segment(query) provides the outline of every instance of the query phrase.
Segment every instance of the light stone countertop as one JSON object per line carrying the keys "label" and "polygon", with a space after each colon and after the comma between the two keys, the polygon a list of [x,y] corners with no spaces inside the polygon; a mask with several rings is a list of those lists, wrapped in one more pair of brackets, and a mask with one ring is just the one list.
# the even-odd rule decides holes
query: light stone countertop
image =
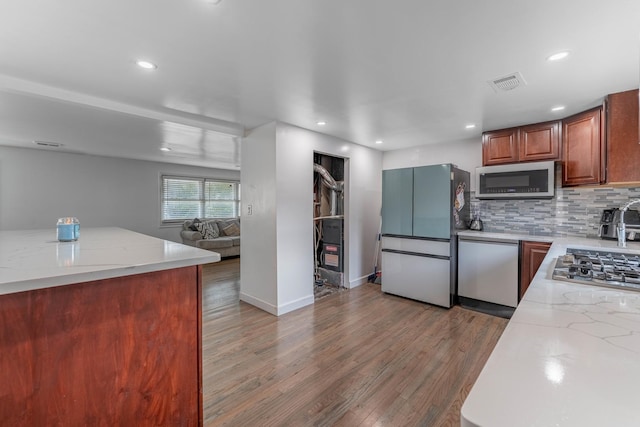
{"label": "light stone countertop", "polygon": [[468,230],[458,231],[457,234],[460,237],[472,239],[496,240],[525,241],[530,241],[551,243],[558,238],[551,236],[545,236],[531,235],[512,233],[505,233],[491,232]]}
{"label": "light stone countertop", "polygon": [[116,227],[100,228],[82,228],[77,242],[57,242],[56,231],[54,227],[48,230],[14,231],[0,231],[0,295],[71,284],[210,263],[220,261],[220,256],[216,253],[153,237]]}
{"label": "light stone countertop", "polygon": [[555,238],[551,248],[464,403],[461,412],[461,426],[466,427],[573,426],[577,427],[628,426],[640,426],[640,410],[638,404],[640,393],[640,292],[622,290],[558,281],[551,278],[557,257],[565,253],[567,247],[583,248],[640,254],[640,246],[631,242],[626,249],[618,248],[615,241],[575,238]]}

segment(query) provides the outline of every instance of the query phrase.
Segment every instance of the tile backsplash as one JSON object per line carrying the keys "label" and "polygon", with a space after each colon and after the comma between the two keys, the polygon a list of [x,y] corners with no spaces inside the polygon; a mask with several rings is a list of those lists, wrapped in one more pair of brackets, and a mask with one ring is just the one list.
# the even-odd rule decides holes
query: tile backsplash
{"label": "tile backsplash", "polygon": [[[592,237],[597,237],[601,214],[603,209],[616,207],[621,207],[631,200],[640,198],[640,187],[619,188],[615,187],[599,186],[601,187],[556,187],[556,196],[552,199],[530,200],[480,200],[475,197],[475,192],[471,191],[471,214],[478,213],[483,222],[484,230],[490,232],[509,232],[521,234],[538,235]],[[635,205],[632,209],[639,209]]]}

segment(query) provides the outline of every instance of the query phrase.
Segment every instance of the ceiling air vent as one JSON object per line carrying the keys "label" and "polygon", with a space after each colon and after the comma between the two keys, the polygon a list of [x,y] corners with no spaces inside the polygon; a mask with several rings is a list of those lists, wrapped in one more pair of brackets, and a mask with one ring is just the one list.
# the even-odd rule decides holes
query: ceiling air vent
{"label": "ceiling air vent", "polygon": [[491,80],[489,83],[496,92],[501,91],[509,91],[525,85],[527,84],[523,77],[519,72],[516,72],[505,76]]}
{"label": "ceiling air vent", "polygon": [[63,146],[63,144],[54,142],[36,140],[32,142],[37,145],[42,147],[53,148],[59,148]]}

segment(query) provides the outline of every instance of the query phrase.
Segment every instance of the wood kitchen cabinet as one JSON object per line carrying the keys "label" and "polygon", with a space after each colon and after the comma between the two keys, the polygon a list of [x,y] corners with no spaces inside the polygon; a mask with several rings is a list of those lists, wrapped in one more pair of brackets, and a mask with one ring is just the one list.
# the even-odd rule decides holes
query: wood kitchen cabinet
{"label": "wood kitchen cabinet", "polygon": [[520,290],[518,300],[521,300],[529,286],[547,253],[552,243],[526,241],[522,241],[521,263],[520,268],[521,273],[520,278]]}
{"label": "wood kitchen cabinet", "polygon": [[518,128],[507,129],[488,132],[483,133],[482,153],[483,155],[483,166],[503,164],[514,163],[518,161],[518,151],[517,146],[519,130]]}
{"label": "wood kitchen cabinet", "polygon": [[562,121],[562,186],[571,186],[603,183],[605,178],[604,162],[605,156],[604,133],[604,117],[601,106],[567,118]]}
{"label": "wood kitchen cabinet", "polygon": [[560,160],[560,122],[555,121],[528,125],[520,127],[493,131],[483,133],[483,166],[533,161],[554,160]]}
{"label": "wood kitchen cabinet", "polygon": [[640,182],[640,154],[638,113],[639,108],[638,89],[608,95],[605,101],[606,121],[606,143],[607,163],[606,177],[608,183],[619,183]]}
{"label": "wood kitchen cabinet", "polygon": [[519,161],[529,161],[560,160],[560,122],[550,122],[528,125],[520,128],[519,149]]}

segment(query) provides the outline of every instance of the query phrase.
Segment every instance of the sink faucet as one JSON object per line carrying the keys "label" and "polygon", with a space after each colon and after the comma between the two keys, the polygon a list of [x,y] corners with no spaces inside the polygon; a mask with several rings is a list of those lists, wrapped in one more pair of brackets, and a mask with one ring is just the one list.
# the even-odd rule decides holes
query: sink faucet
{"label": "sink faucet", "polygon": [[636,203],[640,203],[640,199],[636,199],[629,202],[621,209],[620,222],[617,229],[618,233],[618,246],[625,248],[626,246],[626,226],[624,220],[624,215],[628,208]]}

